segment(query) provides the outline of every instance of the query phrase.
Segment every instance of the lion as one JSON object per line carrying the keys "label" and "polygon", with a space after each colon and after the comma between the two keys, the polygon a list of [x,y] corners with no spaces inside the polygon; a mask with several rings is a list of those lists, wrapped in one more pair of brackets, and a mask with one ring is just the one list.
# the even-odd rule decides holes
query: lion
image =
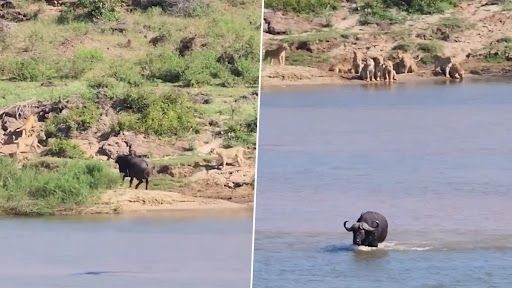
{"label": "lion", "polygon": [[363,65],[361,70],[360,72],[360,76],[362,80],[367,80],[365,81],[369,82],[374,80],[375,69],[375,65],[373,59],[367,56],[363,62]]}
{"label": "lion", "polygon": [[241,168],[244,164],[245,159],[244,158],[244,153],[246,149],[242,147],[233,147],[231,148],[211,148],[210,152],[220,157],[222,161],[222,169],[223,171],[228,161],[236,158],[236,160]]}
{"label": "lion", "polygon": [[451,67],[454,61],[453,57],[449,56],[445,57],[438,55],[434,55],[433,57],[434,63],[434,67],[433,71],[435,72],[439,70],[442,74],[444,74],[446,78],[449,78],[450,67]]}
{"label": "lion", "polygon": [[363,66],[363,57],[362,53],[354,50],[353,52],[352,69],[353,73],[357,74],[358,75],[360,74]]}
{"label": "lion", "polygon": [[418,68],[416,62],[420,60],[421,57],[418,57],[418,59],[414,59],[410,54],[406,53],[398,52],[398,59],[399,59],[396,71],[397,74],[401,74],[414,73],[418,71]]}
{"label": "lion", "polygon": [[340,60],[333,61],[334,63],[329,67],[329,71],[333,71],[337,74],[341,72],[342,73],[349,73],[353,72],[352,64],[350,59],[346,57],[348,56],[347,55],[343,55]]}
{"label": "lion", "polygon": [[373,57],[375,73],[374,71],[374,77],[376,81],[384,80],[383,79],[384,60],[385,59],[381,56],[375,56],[377,57]]}
{"label": "lion", "polygon": [[272,65],[274,59],[277,59],[280,65],[285,65],[285,61],[286,51],[290,50],[289,46],[285,43],[283,43],[276,48],[274,49],[269,49],[265,50],[264,55],[264,60],[265,60],[270,57],[270,65]]}
{"label": "lion", "polygon": [[462,81],[464,77],[464,73],[465,73],[462,67],[459,63],[455,62],[452,62],[451,66],[446,70],[450,70],[449,71],[448,73],[451,78],[455,79],[459,79]]}
{"label": "lion", "polygon": [[393,68],[393,63],[390,61],[388,60],[384,62],[383,67],[383,80],[390,82],[392,82],[394,79],[396,82],[397,78],[396,73]]}
{"label": "lion", "polygon": [[17,144],[16,155],[17,156],[27,147],[29,148],[29,152],[33,150],[34,150],[39,153],[39,148],[43,147],[39,144],[39,140],[46,140],[46,136],[42,130],[30,136],[23,136],[13,142]]}
{"label": "lion", "polygon": [[17,131],[22,131],[22,137],[28,134],[34,125],[37,121],[37,118],[34,116],[36,115],[31,114],[24,122],[24,124],[20,127],[14,130]]}

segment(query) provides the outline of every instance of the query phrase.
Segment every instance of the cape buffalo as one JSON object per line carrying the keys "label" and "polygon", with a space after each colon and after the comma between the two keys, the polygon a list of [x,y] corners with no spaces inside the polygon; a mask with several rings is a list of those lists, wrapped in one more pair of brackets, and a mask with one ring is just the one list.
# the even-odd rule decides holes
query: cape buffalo
{"label": "cape buffalo", "polygon": [[359,246],[378,247],[378,244],[382,242],[386,239],[387,233],[388,225],[387,221],[385,217],[379,213],[371,211],[369,211],[361,214],[356,223],[353,224],[350,228],[346,226],[348,221],[344,221],[344,226],[346,230],[353,233],[353,244]]}
{"label": "cape buffalo", "polygon": [[119,172],[123,174],[123,181],[125,177],[130,177],[129,187],[131,187],[135,177],[139,182],[135,185],[135,189],[136,189],[145,181],[146,190],[148,190],[149,178],[152,173],[152,169],[147,161],[141,158],[135,156],[129,155],[120,155],[116,157],[115,163],[117,163],[119,168]]}

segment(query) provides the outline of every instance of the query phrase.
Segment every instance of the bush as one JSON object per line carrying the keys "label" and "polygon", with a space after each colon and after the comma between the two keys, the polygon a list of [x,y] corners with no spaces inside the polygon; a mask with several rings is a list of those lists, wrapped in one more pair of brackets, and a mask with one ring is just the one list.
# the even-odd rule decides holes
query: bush
{"label": "bush", "polygon": [[64,8],[56,21],[61,24],[67,24],[75,20],[80,21],[95,21],[99,20],[112,21],[117,20],[117,11],[120,6],[122,2],[121,0],[80,0],[73,6]]}
{"label": "bush", "polygon": [[56,137],[60,138],[65,137],[69,137],[69,133],[75,131],[84,131],[93,126],[101,115],[101,110],[96,104],[91,101],[86,101],[81,107],[71,108],[68,113],[62,113],[48,120],[46,124],[46,134],[50,137]]}
{"label": "bush", "polygon": [[300,14],[319,14],[328,11],[336,11],[339,7],[339,1],[329,0],[283,0],[268,0],[264,2],[265,4],[265,8],[276,10],[294,12]]}
{"label": "bush", "polygon": [[418,43],[417,48],[418,50],[428,54],[442,54],[443,52],[443,47],[441,43],[437,41],[429,41],[431,42]]}
{"label": "bush", "polygon": [[225,129],[221,131],[221,134],[225,135],[223,147],[231,147],[240,145],[245,146],[250,146],[254,147],[256,144],[257,122],[257,115],[256,111],[252,111],[254,112],[248,117],[244,119],[240,119],[232,118]]}
{"label": "bush", "polygon": [[16,59],[3,59],[0,64],[0,73],[5,77],[15,81],[40,81],[53,78],[56,76],[55,72],[52,68],[50,64],[35,58],[18,58]]}
{"label": "bush", "polygon": [[394,7],[399,9],[404,10],[410,13],[421,14],[430,14],[443,13],[447,10],[457,6],[460,2],[460,0],[383,0],[383,3],[388,7]]}
{"label": "bush", "polygon": [[398,51],[398,50],[406,52],[410,52],[414,50],[414,44],[409,42],[400,42],[391,48],[391,50],[395,50]]}
{"label": "bush", "polygon": [[[37,161],[47,163],[30,163],[21,168],[17,167],[12,159],[5,157],[0,157],[0,163],[4,168],[0,174],[0,208],[3,213],[18,215],[34,215],[53,214],[56,209],[71,208],[77,205],[88,205],[93,204],[102,190],[110,189],[118,185],[119,181],[118,175],[99,161],[93,160],[61,160],[45,159]],[[55,167],[52,169],[41,168],[48,166]]]}
{"label": "bush", "polygon": [[123,99],[126,104],[124,111],[121,115],[117,126],[120,131],[135,131],[152,135],[169,137],[176,136],[180,137],[192,133],[197,133],[198,129],[198,125],[196,117],[197,110],[191,101],[188,96],[176,90],[166,91],[160,94],[150,89],[138,89],[130,93]]}
{"label": "bush", "polygon": [[143,64],[149,69],[149,77],[154,79],[158,79],[166,82],[175,83],[181,81],[181,78],[186,65],[184,58],[180,57],[177,53],[168,49],[164,49],[154,53],[149,54]]}
{"label": "bush", "polygon": [[182,83],[186,86],[191,87],[197,87],[207,85],[212,85],[214,78],[218,78],[218,75],[221,68],[219,63],[216,62],[217,56],[214,51],[196,51],[185,57],[185,61],[186,65],[181,78]]}
{"label": "bush", "polygon": [[46,155],[61,158],[80,159],[84,158],[85,155],[78,145],[66,139],[55,139],[50,142],[46,151]]}
{"label": "bush", "polygon": [[405,22],[406,18],[405,15],[401,14],[396,10],[389,9],[379,0],[366,0],[358,3],[358,9],[361,13],[359,20],[360,25],[379,24],[385,22],[392,24],[397,24]]}
{"label": "bush", "polygon": [[103,51],[97,48],[82,48],[77,49],[74,54],[72,58],[70,59],[69,64],[67,71],[63,76],[66,78],[79,78],[88,71],[92,70],[94,66],[104,60],[104,56]]}

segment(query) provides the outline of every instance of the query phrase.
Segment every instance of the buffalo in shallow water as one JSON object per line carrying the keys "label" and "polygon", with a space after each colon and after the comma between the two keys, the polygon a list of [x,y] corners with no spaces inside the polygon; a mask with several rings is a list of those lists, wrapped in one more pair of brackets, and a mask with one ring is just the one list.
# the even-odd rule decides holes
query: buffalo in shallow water
{"label": "buffalo in shallow water", "polygon": [[378,247],[378,244],[383,242],[387,236],[388,225],[387,221],[385,217],[379,213],[371,211],[368,211],[361,214],[356,223],[348,227],[346,225],[348,221],[344,221],[344,226],[347,231],[353,233],[353,244],[359,246]]}

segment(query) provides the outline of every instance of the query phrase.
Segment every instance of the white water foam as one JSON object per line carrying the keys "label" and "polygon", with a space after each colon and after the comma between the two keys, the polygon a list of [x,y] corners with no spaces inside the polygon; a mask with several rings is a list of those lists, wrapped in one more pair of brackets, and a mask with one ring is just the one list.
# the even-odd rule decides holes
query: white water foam
{"label": "white water foam", "polygon": [[379,247],[356,246],[353,250],[360,251],[374,251],[379,250],[394,251],[424,251],[429,250],[433,248],[432,246],[428,246],[428,243],[424,242],[425,243],[406,243],[388,242],[384,242],[379,244]]}

